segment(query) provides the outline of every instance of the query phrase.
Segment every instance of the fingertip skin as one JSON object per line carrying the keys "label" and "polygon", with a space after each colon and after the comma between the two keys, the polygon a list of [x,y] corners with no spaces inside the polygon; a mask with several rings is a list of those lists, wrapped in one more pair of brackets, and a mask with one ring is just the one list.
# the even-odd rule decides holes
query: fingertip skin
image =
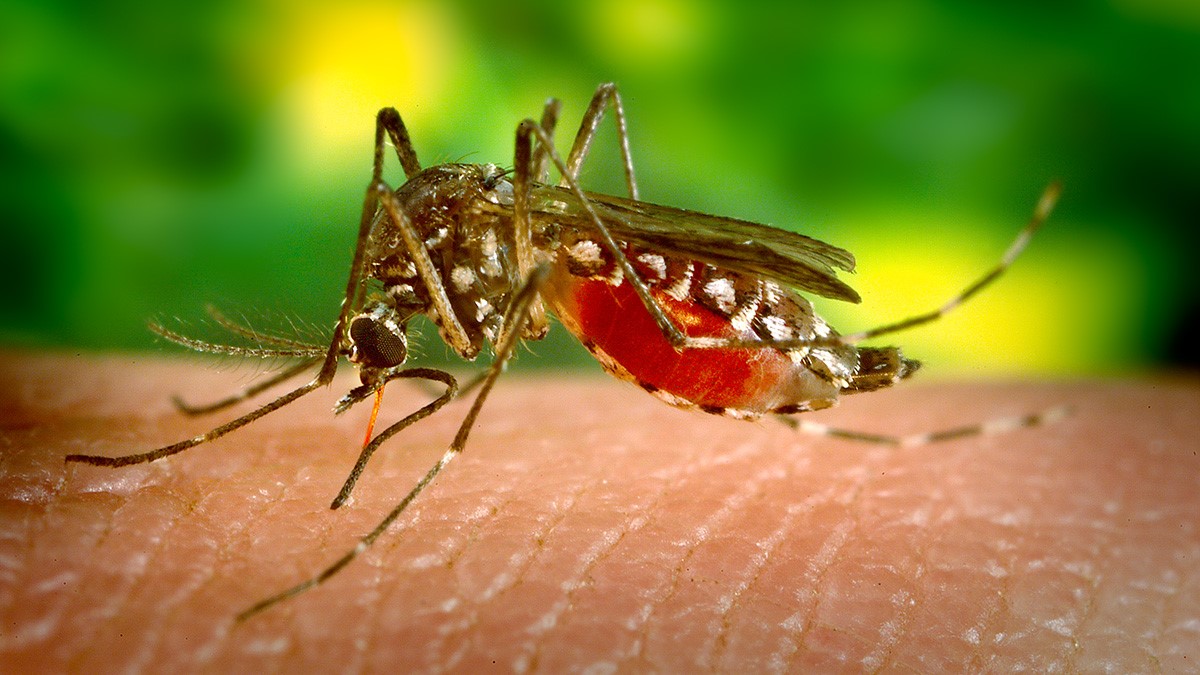
{"label": "fingertip skin", "polygon": [[[802,415],[821,424],[880,433],[913,433],[1070,404],[1074,412],[1051,425],[910,448],[890,448],[802,434],[769,420],[746,422],[672,409],[637,389],[598,376],[502,377],[463,454],[372,549],[321,586],[239,624],[233,618],[253,603],[310,577],[349,550],[444,452],[467,405],[454,403],[386,444],[367,467],[350,503],[333,513],[327,507],[357,457],[368,409],[335,417],[328,411],[352,377],[217,441],[152,464],[117,469],[63,464],[64,455],[139,451],[202,433],[210,420],[180,416],[169,405],[172,393],[203,401],[244,385],[245,375],[190,362],[21,353],[0,356],[0,375],[14,384],[0,392],[4,447],[0,460],[0,662],[13,672],[81,670],[348,670],[534,668],[554,672],[608,663],[621,670],[825,671],[852,666],[935,671],[1037,669],[1188,670],[1197,657],[1188,624],[1200,613],[1196,484],[1200,469],[1200,386],[1195,379],[1061,384],[910,384],[847,399],[839,409]],[[393,386],[379,417],[395,419],[429,401],[418,389]]]}

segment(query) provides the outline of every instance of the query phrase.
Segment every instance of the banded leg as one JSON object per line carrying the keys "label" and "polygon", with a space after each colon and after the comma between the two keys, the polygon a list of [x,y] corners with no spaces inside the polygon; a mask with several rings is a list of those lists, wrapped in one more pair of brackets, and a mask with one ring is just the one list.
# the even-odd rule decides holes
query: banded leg
{"label": "banded leg", "polygon": [[[540,265],[526,280],[515,295],[506,313],[500,337],[496,344],[496,356],[489,368],[469,411],[464,418],[449,448],[408,493],[369,533],[362,537],[356,546],[314,577],[255,604],[237,615],[238,621],[243,621],[279,603],[297,596],[319,585],[337,573],[369,548],[403,513],[416,498],[465,447],[470,433],[481,409],[505,364],[512,357],[528,318],[528,310],[548,276],[549,268]],[[403,420],[380,433],[373,443],[383,443],[402,428]]]}
{"label": "banded leg", "polygon": [[1004,433],[1020,429],[1056,423],[1071,414],[1071,406],[1057,406],[1037,413],[1020,416],[997,418],[978,423],[939,430],[905,435],[886,435],[828,426],[806,419],[799,419],[784,415],[775,415],[778,420],[799,431],[816,436],[833,437],[865,443],[903,447],[914,447],[968,437]]}
{"label": "banded leg", "polygon": [[[325,351],[318,374],[309,382],[244,415],[192,438],[145,452],[115,457],[81,454],[68,454],[63,461],[111,467],[117,467],[154,461],[219,438],[291,403],[332,381],[336,372],[338,361],[343,352],[343,342],[349,320],[359,306],[365,282],[366,246],[379,201],[379,186],[383,185],[384,140],[385,134],[391,141],[407,176],[411,176],[420,171],[420,167],[407,132],[399,115],[394,109],[384,108],[377,116],[375,133],[372,178],[364,197],[354,254],[341,307],[329,345]],[[179,336],[184,344],[195,342]],[[239,353],[254,355],[254,349]]]}
{"label": "banded leg", "polygon": [[[1028,223],[1018,234],[996,265],[937,309],[882,326],[825,340],[809,341],[797,346],[851,345],[872,338],[902,331],[933,322],[948,314],[998,279],[1003,273],[1009,269],[1050,215],[1061,193],[1061,184],[1055,180],[1045,188]],[[780,346],[784,348],[792,347],[785,341]]]}

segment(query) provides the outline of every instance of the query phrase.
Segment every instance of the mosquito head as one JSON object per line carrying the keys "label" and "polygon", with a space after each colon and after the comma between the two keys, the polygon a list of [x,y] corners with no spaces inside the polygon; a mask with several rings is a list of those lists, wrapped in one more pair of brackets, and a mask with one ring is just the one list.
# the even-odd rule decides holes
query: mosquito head
{"label": "mosquito head", "polygon": [[407,328],[405,323],[401,321],[395,309],[385,303],[381,302],[369,306],[366,310],[351,319],[348,332],[349,346],[348,358],[353,363],[357,364],[364,384],[376,377],[380,371],[402,365],[407,360]]}

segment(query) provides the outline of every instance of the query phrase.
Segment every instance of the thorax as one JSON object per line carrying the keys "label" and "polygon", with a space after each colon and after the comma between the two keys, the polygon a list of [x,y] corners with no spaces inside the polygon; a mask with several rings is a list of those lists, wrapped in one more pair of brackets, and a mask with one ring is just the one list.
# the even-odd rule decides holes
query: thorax
{"label": "thorax", "polygon": [[[493,165],[447,164],[430,167],[408,181],[395,192],[400,209],[428,255],[434,275],[448,296],[451,308],[471,342],[460,355],[469,359],[475,357],[485,341],[495,341],[507,305],[521,280],[516,261],[512,222],[512,185],[500,168]],[[410,252],[394,219],[381,208],[375,217],[368,246],[369,276],[377,280],[402,317],[425,313],[439,325],[445,339],[445,330],[433,308],[428,284],[421,277],[418,261]]]}

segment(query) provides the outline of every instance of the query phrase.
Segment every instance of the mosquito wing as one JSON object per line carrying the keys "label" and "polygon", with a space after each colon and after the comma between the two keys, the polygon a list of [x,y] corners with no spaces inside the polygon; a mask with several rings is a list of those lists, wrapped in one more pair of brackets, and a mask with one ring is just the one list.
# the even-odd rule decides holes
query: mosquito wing
{"label": "mosquito wing", "polygon": [[[725,269],[769,278],[781,284],[829,298],[858,303],[861,296],[836,276],[837,269],[853,273],[855,262],[853,255],[847,251],[806,236],[756,223],[600,194],[586,193],[598,215],[616,239],[663,252],[689,257]],[[572,192],[564,188],[538,185],[533,190],[531,209],[534,219],[580,229],[593,229],[594,225]]]}

